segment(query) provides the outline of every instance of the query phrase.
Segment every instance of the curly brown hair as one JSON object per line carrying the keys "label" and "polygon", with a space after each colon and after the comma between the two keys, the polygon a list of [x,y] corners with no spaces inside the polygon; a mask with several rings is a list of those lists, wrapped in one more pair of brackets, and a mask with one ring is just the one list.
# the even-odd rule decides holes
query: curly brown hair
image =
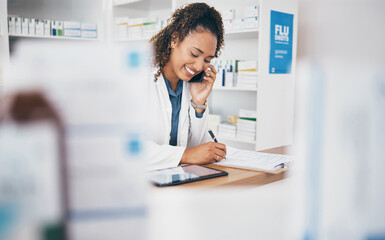
{"label": "curly brown hair", "polygon": [[224,44],[224,29],[221,14],[213,7],[211,7],[205,3],[191,3],[176,9],[169,20],[171,22],[149,40],[154,45],[154,64],[158,69],[154,80],[157,81],[157,79],[161,74],[169,59],[171,54],[171,43],[173,39],[177,39],[180,44],[189,34],[198,31],[207,30],[214,34],[217,38],[217,44],[214,57],[218,57],[220,54],[220,50]]}

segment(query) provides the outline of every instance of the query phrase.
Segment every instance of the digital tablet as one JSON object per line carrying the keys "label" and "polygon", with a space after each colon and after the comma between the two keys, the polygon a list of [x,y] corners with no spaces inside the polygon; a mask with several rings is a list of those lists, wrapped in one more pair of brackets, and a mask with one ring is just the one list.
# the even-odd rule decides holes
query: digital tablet
{"label": "digital tablet", "polygon": [[153,184],[160,187],[176,185],[191,182],[228,175],[228,173],[223,171],[218,170],[211,168],[198,165],[188,165],[184,166],[177,167],[153,171],[150,174],[150,179]]}

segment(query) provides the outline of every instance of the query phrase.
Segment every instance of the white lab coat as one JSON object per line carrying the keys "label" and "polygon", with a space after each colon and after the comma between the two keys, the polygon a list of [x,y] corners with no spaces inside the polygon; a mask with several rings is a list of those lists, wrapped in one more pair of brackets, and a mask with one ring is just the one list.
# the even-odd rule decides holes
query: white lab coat
{"label": "white lab coat", "polygon": [[171,126],[172,108],[166,84],[162,74],[155,83],[152,78],[147,86],[148,102],[146,103],[147,107],[147,125],[146,158],[149,170],[168,168],[178,166],[186,147],[193,147],[211,140],[208,133],[208,108],[204,113],[202,118],[197,118],[195,114],[195,110],[191,105],[190,83],[184,81],[179,118],[177,146],[173,146],[169,145]]}

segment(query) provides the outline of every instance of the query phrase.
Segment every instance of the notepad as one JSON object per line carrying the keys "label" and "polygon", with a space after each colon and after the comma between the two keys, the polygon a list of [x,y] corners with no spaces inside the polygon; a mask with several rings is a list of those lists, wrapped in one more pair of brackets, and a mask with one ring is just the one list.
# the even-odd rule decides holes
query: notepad
{"label": "notepad", "polygon": [[264,153],[252,151],[241,150],[227,146],[227,154],[226,158],[219,162],[215,163],[216,164],[226,166],[242,168],[257,170],[270,171],[275,171],[291,163],[293,159],[293,157],[289,155],[274,154]]}

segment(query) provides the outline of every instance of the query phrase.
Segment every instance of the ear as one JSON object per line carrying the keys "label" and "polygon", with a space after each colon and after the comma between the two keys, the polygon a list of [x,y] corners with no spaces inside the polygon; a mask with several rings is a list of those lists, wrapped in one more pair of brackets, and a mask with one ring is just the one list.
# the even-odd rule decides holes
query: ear
{"label": "ear", "polygon": [[179,41],[178,39],[179,39],[177,35],[177,34],[174,33],[172,36],[171,43],[171,47],[172,49],[175,48],[176,44],[177,45]]}

